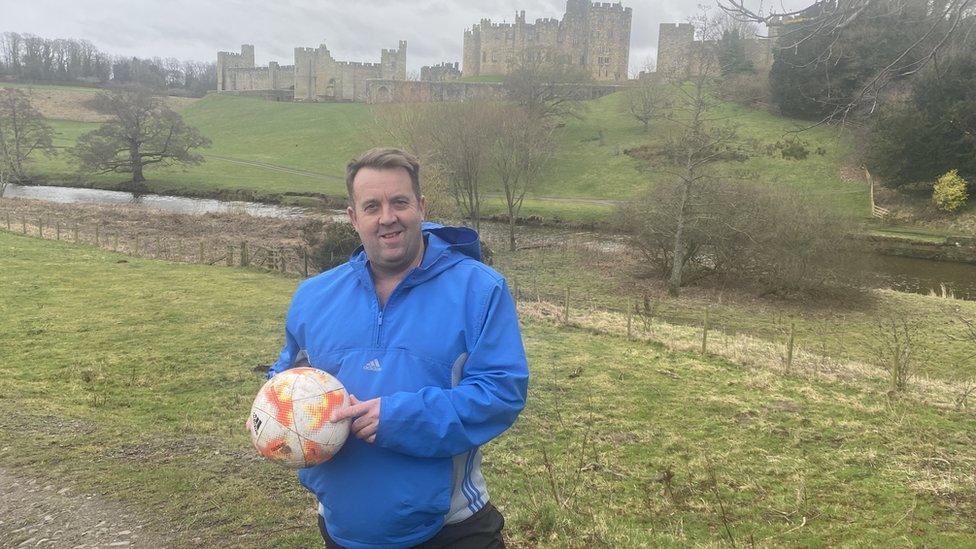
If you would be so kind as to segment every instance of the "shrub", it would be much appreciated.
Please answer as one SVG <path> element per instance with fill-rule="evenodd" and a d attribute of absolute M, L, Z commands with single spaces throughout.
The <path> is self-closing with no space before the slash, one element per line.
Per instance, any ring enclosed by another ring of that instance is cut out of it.
<path fill-rule="evenodd" d="M 850 219 L 838 216 L 816 201 L 795 196 L 793 192 L 764 185 L 715 181 L 694 189 L 689 201 L 695 204 L 687 223 L 681 227 L 688 255 L 686 265 L 687 280 L 692 281 L 706 277 L 720 285 L 735 284 L 752 288 L 762 294 L 775 294 L 786 297 L 814 294 L 826 289 L 859 286 L 859 262 L 865 255 L 858 249 L 859 241 L 848 237 L 855 230 Z M 675 214 L 683 198 L 680 186 L 659 183 L 617 210 L 616 220 L 620 228 L 630 234 L 630 244 L 638 254 L 647 274 L 656 274 L 666 279 L 673 262 L 673 244 L 677 228 Z"/>
<path fill-rule="evenodd" d="M 963 178 L 959 176 L 957 170 L 951 170 L 939 178 L 933 189 L 933 200 L 939 209 L 948 212 L 952 212 L 958 209 L 964 205 L 968 197 L 967 188 L 967 183 Z"/>
<path fill-rule="evenodd" d="M 347 261 L 350 255 L 360 244 L 360 239 L 354 228 L 349 223 L 331 222 L 317 220 L 308 222 L 302 229 L 302 237 L 309 249 L 309 258 L 318 272 L 323 272 Z"/>
<path fill-rule="evenodd" d="M 792 136 L 785 139 L 778 141 L 767 149 L 771 155 L 778 151 L 781 157 L 788 160 L 805 160 L 809 155 L 809 143 L 795 136 Z"/>

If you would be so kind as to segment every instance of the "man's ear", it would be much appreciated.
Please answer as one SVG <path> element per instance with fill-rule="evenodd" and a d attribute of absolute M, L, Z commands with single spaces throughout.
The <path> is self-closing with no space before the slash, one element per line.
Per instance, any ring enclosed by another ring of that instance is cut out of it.
<path fill-rule="evenodd" d="M 355 228 L 357 223 L 356 213 L 353 207 L 349 206 L 346 210 L 347 216 L 351 225 Z"/>
<path fill-rule="evenodd" d="M 421 213 L 421 221 L 426 220 L 426 212 L 427 214 L 425 196 L 421 195 L 419 202 L 419 205 Z"/>

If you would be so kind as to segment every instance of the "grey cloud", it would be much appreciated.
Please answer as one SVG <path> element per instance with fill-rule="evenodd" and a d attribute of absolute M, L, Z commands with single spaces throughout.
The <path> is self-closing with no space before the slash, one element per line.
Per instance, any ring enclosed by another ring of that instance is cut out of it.
<path fill-rule="evenodd" d="M 479 1 L 419 0 L 411 3 L 398 0 L 276 0 L 268 3 L 255 0 L 179 0 L 159 1 L 137 0 L 35 0 L 31 2 L 0 0 L 0 10 L 3 14 L 0 31 L 28 32 L 51 38 L 64 37 L 88 39 L 109 54 L 213 60 L 217 51 L 238 51 L 241 43 L 254 43 L 258 62 L 264 64 L 272 60 L 285 64 L 293 62 L 293 47 L 317 47 L 323 40 L 337 59 L 353 61 L 377 61 L 381 48 L 396 48 L 399 40 L 408 40 L 408 71 L 418 70 L 421 65 L 450 61 L 460 61 L 463 31 L 484 18 L 512 22 L 517 11 L 524 10 L 528 22 L 547 17 L 561 17 L 565 10 L 565 0 L 491 0 Z M 655 56 L 659 23 L 680 22 L 694 14 L 702 0 L 623 0 L 623 4 L 632 8 L 631 67 L 633 71 Z M 781 0 L 790 9 L 809 4 L 813 0 Z"/>

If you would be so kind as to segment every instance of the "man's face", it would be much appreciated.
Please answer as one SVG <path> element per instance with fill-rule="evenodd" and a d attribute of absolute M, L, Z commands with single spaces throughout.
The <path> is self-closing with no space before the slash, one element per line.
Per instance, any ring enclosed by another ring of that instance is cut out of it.
<path fill-rule="evenodd" d="M 398 276 L 419 264 L 422 258 L 423 239 L 420 227 L 424 217 L 424 197 L 418 199 L 413 190 L 409 174 L 404 168 L 386 169 L 367 168 L 360 169 L 353 181 L 353 206 L 346 209 L 349 219 L 361 239 L 374 274 L 381 276 Z"/>

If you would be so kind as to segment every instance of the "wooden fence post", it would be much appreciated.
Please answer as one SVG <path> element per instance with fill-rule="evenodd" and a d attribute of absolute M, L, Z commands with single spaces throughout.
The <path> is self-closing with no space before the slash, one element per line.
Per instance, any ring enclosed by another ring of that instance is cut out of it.
<path fill-rule="evenodd" d="M 568 285 L 565 292 L 564 313 L 564 323 L 569 323 L 570 307 L 570 290 Z"/>
<path fill-rule="evenodd" d="M 73 241 L 76 243 L 80 242 L 79 241 L 79 225 L 76 223 L 73 228 Z"/>
<path fill-rule="evenodd" d="M 520 299 L 520 295 L 518 279 L 513 279 L 513 300 L 517 308 L 518 303 Z"/>
<path fill-rule="evenodd" d="M 205 246 L 204 241 L 202 238 L 199 242 L 198 259 L 201 264 L 205 263 Z"/>
<path fill-rule="evenodd" d="M 114 235 L 113 247 L 113 251 L 118 251 L 119 243 L 119 233 L 116 231 Z"/>
<path fill-rule="evenodd" d="M 160 237 L 156 235 L 155 239 L 155 243 L 154 258 L 159 258 L 161 254 L 161 248 Z"/>
<path fill-rule="evenodd" d="M 249 254 L 247 242 L 246 240 L 242 240 L 241 244 L 240 259 L 240 267 L 247 267 L 249 264 Z"/>
<path fill-rule="evenodd" d="M 234 253 L 235 247 L 231 245 L 227 245 L 227 253 L 226 262 L 227 266 L 232 267 L 234 266 Z"/>
<path fill-rule="evenodd" d="M 709 309 L 710 308 L 706 307 L 704 312 L 702 338 L 700 351 L 702 355 L 706 354 L 707 350 L 707 342 L 709 327 Z"/>
<path fill-rule="evenodd" d="M 60 241 L 61 237 L 61 229 L 60 220 L 56 221 L 56 240 Z"/>
<path fill-rule="evenodd" d="M 100 246 L 100 222 L 97 222 L 95 226 L 95 243 L 96 247 Z"/>
<path fill-rule="evenodd" d="M 6 212 L 6 227 L 9 232 L 11 229 L 11 219 L 10 212 Z"/>
<path fill-rule="evenodd" d="M 790 329 L 787 347 L 786 366 L 786 370 L 790 371 L 792 367 L 794 349 L 795 329 L 795 322 L 791 321 Z"/>
<path fill-rule="evenodd" d="M 177 240 L 177 260 L 182 262 L 184 257 L 184 244 L 182 238 L 181 238 Z"/>
<path fill-rule="evenodd" d="M 628 307 L 627 316 L 627 337 L 629 340 L 632 336 L 632 329 L 633 311 L 633 307 Z"/>
<path fill-rule="evenodd" d="M 284 273 L 287 272 L 286 258 L 284 252 L 283 248 L 279 246 L 278 248 L 278 252 L 280 272 Z"/>
<path fill-rule="evenodd" d="M 38 218 L 37 223 L 38 232 L 38 236 L 43 239 L 43 222 L 42 218 Z"/>
<path fill-rule="evenodd" d="M 303 272 L 304 278 L 309 278 L 309 263 L 308 252 L 307 248 L 303 246 L 302 248 L 303 262 Z"/>

